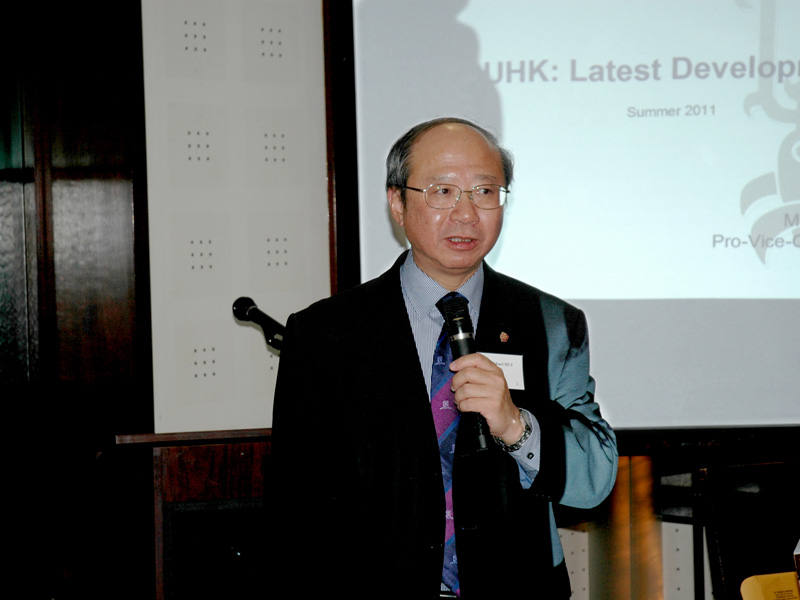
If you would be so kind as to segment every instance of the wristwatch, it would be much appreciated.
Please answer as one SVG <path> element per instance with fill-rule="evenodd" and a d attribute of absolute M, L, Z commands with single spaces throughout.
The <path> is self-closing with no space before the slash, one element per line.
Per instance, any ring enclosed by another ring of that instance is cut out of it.
<path fill-rule="evenodd" d="M 532 428 L 527 412 L 520 409 L 520 418 L 524 427 L 523 435 L 513 444 L 506 444 L 502 439 L 493 436 L 494 441 L 506 452 L 513 452 L 520 449 L 528 439 L 531 436 Z"/>

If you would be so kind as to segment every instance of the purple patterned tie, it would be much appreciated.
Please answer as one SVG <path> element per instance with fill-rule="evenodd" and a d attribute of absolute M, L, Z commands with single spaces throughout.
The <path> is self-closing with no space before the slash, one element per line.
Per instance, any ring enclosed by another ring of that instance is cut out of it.
<path fill-rule="evenodd" d="M 445 547 L 442 580 L 456 595 L 460 595 L 456 554 L 452 494 L 452 473 L 453 459 L 457 430 L 460 414 L 456 407 L 450 382 L 453 374 L 448 368 L 453 359 L 445 323 L 439 338 L 434 353 L 431 380 L 431 408 L 439 444 L 445 496 L 446 512 Z M 436 305 L 441 312 L 444 299 L 461 295 L 451 292 L 440 300 Z"/>

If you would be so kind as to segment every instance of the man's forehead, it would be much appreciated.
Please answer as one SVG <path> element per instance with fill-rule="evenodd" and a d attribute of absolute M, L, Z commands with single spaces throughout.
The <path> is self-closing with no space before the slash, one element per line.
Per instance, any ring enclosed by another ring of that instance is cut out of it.
<path fill-rule="evenodd" d="M 502 168 L 502 158 L 498 148 L 478 130 L 468 125 L 459 123 L 445 123 L 437 125 L 420 135 L 411 148 L 410 159 L 410 165 L 413 171 L 415 158 L 442 160 L 451 159 L 455 162 L 467 158 L 467 153 L 472 161 L 479 157 L 490 172 L 496 168 Z"/>
<path fill-rule="evenodd" d="M 432 127 L 420 135 L 413 145 L 414 149 L 423 146 L 438 143 L 446 143 L 458 139 L 462 140 L 466 137 L 474 137 L 476 143 L 481 143 L 494 147 L 488 139 L 477 129 L 464 123 L 449 122 L 439 124 Z"/>

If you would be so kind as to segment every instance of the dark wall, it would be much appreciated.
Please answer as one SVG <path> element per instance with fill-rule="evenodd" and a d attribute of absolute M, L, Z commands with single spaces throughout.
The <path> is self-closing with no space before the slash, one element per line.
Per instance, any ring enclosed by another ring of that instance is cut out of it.
<path fill-rule="evenodd" d="M 4 383 L 36 383 L 27 392 L 38 396 L 35 410 L 42 418 L 49 403 L 65 404 L 65 395 L 77 413 L 83 403 L 101 403 L 100 417 L 115 431 L 152 429 L 149 347 L 149 302 L 146 227 L 146 184 L 144 164 L 144 119 L 140 3 L 127 0 L 116 3 L 83 3 L 69 9 L 27 10 L 21 18 L 10 70 L 5 71 L 0 109 L 0 205 L 2 213 L 2 293 L 0 297 L 0 376 Z"/>
<path fill-rule="evenodd" d="M 140 488 L 131 488 L 135 475 L 119 480 L 110 450 L 116 433 L 153 431 L 147 246 L 144 116 L 140 5 L 138 0 L 34 5 L 13 13 L 4 7 L 0 99 L 0 383 L 4 407 L 9 488 L 16 501 L 5 516 L 22 541 L 14 550 L 32 577 L 24 579 L 28 598 L 108 597 L 120 595 L 109 590 L 135 589 L 123 574 L 133 560 L 125 545 L 133 546 L 142 525 L 126 510 Z"/>

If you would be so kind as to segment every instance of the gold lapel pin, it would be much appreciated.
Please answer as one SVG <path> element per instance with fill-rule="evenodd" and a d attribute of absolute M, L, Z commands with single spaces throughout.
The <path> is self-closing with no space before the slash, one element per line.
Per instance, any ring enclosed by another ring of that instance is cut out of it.
<path fill-rule="evenodd" d="M 499 337 L 501 342 L 504 343 L 508 341 L 509 339 L 509 335 L 505 332 L 501 332 Z"/>

